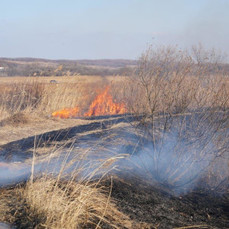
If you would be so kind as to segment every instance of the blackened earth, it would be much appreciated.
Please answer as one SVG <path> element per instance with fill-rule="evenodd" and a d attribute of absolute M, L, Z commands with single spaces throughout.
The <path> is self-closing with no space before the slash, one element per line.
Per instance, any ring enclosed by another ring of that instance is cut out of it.
<path fill-rule="evenodd" d="M 132 219 L 138 222 L 144 222 L 148 224 L 150 228 L 166 229 L 193 226 L 192 228 L 229 228 L 229 194 L 218 195 L 220 194 L 207 191 L 194 191 L 182 196 L 176 196 L 172 195 L 162 188 L 154 186 L 146 182 L 139 177 L 131 176 L 119 178 L 113 178 L 112 185 L 112 196 L 116 201 L 118 208 Z M 104 185 L 108 186 L 111 184 L 107 180 Z"/>

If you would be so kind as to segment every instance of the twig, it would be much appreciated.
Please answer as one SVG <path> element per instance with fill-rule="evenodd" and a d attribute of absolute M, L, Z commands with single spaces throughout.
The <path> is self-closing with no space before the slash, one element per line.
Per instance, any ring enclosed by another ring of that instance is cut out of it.
<path fill-rule="evenodd" d="M 172 228 L 175 229 L 183 229 L 196 228 L 204 228 L 202 229 L 207 228 L 208 228 L 208 225 L 191 225 L 193 226 L 188 226 L 180 227 Z"/>

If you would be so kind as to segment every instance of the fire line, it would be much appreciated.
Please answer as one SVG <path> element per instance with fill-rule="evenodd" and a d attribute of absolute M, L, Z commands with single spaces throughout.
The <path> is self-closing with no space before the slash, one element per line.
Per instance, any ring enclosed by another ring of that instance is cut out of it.
<path fill-rule="evenodd" d="M 124 103 L 115 103 L 110 93 L 109 92 L 110 88 L 108 85 L 103 92 L 101 94 L 97 95 L 93 102 L 91 104 L 88 111 L 82 116 L 86 117 L 95 116 L 109 115 L 122 114 L 126 113 L 126 109 Z M 51 113 L 53 117 L 66 118 L 71 118 L 79 116 L 80 109 L 77 107 L 73 108 L 66 108 L 62 110 Z"/>

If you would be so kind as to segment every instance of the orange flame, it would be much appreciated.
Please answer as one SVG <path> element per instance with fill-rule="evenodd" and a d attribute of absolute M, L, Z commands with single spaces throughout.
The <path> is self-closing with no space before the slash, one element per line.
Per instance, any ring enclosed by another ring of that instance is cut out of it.
<path fill-rule="evenodd" d="M 110 87 L 108 85 L 102 93 L 97 96 L 90 106 L 89 111 L 84 114 L 84 116 L 92 116 L 109 115 L 120 114 L 124 114 L 126 111 L 124 104 L 122 104 L 114 103 L 112 97 L 109 93 L 109 91 Z"/>
<path fill-rule="evenodd" d="M 79 108 L 77 107 L 73 108 L 66 108 L 62 110 L 58 111 L 52 113 L 52 116 L 55 117 L 66 118 L 64 119 L 69 118 L 76 117 L 79 112 Z"/>
<path fill-rule="evenodd" d="M 122 114 L 126 113 L 126 109 L 124 104 L 122 103 L 120 104 L 113 102 L 113 99 L 109 92 L 110 87 L 109 86 L 105 88 L 105 89 L 101 94 L 97 95 L 97 96 L 90 106 L 88 111 L 84 115 L 85 117 L 94 116 L 111 115 L 118 114 Z M 62 110 L 51 113 L 53 117 L 68 118 L 79 116 L 79 111 L 80 111 L 78 107 L 74 107 L 76 108 L 66 108 Z"/>

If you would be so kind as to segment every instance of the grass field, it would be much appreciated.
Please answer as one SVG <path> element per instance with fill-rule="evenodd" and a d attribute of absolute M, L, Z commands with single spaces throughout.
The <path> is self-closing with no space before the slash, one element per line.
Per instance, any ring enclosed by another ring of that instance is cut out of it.
<path fill-rule="evenodd" d="M 103 90 L 108 85 L 114 85 L 121 84 L 125 77 L 119 76 L 109 76 L 105 77 L 91 76 L 75 76 L 73 77 L 1 77 L 0 87 L 1 95 L 0 99 L 1 119 L 18 112 L 25 111 L 32 112 L 37 112 L 41 114 L 49 115 L 54 111 L 65 108 L 72 108 L 78 105 L 85 109 L 99 90 Z"/>
<path fill-rule="evenodd" d="M 26 77 L 21 76 L 7 77 L 1 77 L 1 84 L 12 84 L 13 82 L 18 83 L 22 83 L 26 82 L 35 81 L 41 83 L 49 84 L 51 80 L 54 80 L 60 83 L 69 83 L 73 82 L 86 83 L 99 82 L 104 81 L 111 82 L 113 81 L 118 82 L 122 81 L 125 76 L 98 76 L 88 75 L 90 76 L 84 75 L 79 75 L 75 76 L 48 76 L 30 77 L 26 76 Z"/>
<path fill-rule="evenodd" d="M 88 121 L 74 119 L 68 120 L 52 118 L 51 114 L 55 111 L 66 108 L 73 108 L 80 105 L 85 112 L 92 101 L 99 91 L 101 91 L 108 85 L 117 85 L 122 84 L 125 79 L 125 76 L 109 76 L 105 77 L 95 76 L 76 76 L 74 77 L 1 77 L 0 86 L 1 95 L 0 98 L 0 121 L 2 121 L 0 133 L 1 137 L 1 144 L 2 144 L 25 137 L 53 130 L 71 127 L 81 123 L 85 123 Z M 53 79 L 56 83 L 50 83 Z"/>
<path fill-rule="evenodd" d="M 138 67 L 131 76 L 103 76 L 25 77 L 1 77 L 0 86 L 1 161 L 0 166 L 10 172 L 21 171 L 24 164 L 31 167 L 31 177 L 25 182 L 15 186 L 1 189 L 0 220 L 14 224 L 19 228 L 152 228 L 158 228 L 161 223 L 164 229 L 167 222 L 175 227 L 187 225 L 202 228 L 219 224 L 217 216 L 211 212 L 216 206 L 220 209 L 222 229 L 227 223 L 224 207 L 228 197 L 228 169 L 229 163 L 228 140 L 229 79 L 227 73 L 214 71 L 205 64 L 200 66 L 193 64 L 189 57 L 168 50 L 167 55 L 159 53 L 156 59 L 147 54 L 140 59 Z M 57 174 L 44 173 L 37 176 L 34 168 L 43 160 L 52 160 L 58 155 L 62 155 Z M 195 203 L 194 190 L 211 198 L 209 192 L 224 196 L 211 202 L 208 214 L 202 213 L 208 204 L 204 198 L 198 196 L 200 203 Z M 78 111 L 67 120 L 52 116 L 54 111 Z M 104 168 L 116 169 L 116 162 L 128 155 L 129 160 L 119 163 L 122 167 L 110 176 L 106 176 L 110 172 L 105 172 Z M 11 161 L 18 152 L 26 158 L 22 165 Z M 94 160 L 95 155 L 110 155 L 114 150 L 117 154 Z M 122 112 L 116 114 L 122 117 L 109 116 L 117 111 L 114 107 L 122 108 Z M 88 117 L 89 114 L 109 115 L 106 117 Z M 66 174 L 75 163 L 81 166 Z M 93 160 L 86 159 L 89 151 L 93 156 Z M 93 179 L 98 171 L 103 175 L 99 178 Z M 192 224 L 189 214 L 196 215 Z M 128 122 L 124 113 L 128 113 L 131 121 Z M 82 179 L 79 174 L 83 174 L 85 169 L 87 175 Z M 175 215 L 177 222 L 171 219 L 171 214 Z M 118 178 L 114 180 L 113 176 L 118 174 Z M 72 151 L 75 157 L 71 159 Z"/>

